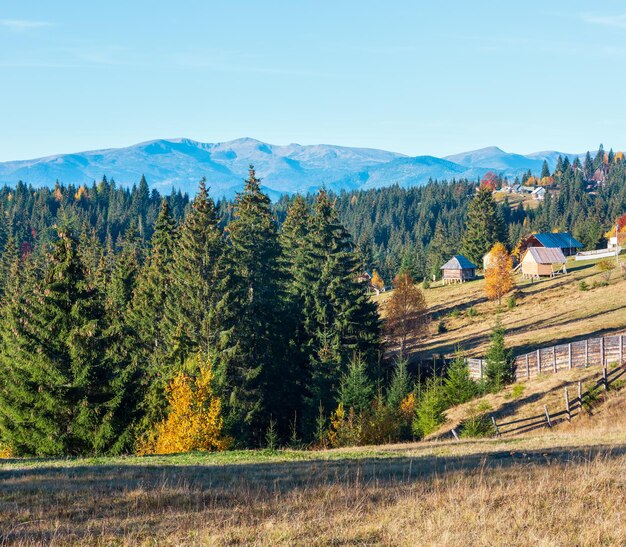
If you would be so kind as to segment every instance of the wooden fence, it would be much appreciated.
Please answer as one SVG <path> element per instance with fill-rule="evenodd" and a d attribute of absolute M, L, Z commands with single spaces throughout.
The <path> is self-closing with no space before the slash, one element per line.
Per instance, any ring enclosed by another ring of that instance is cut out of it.
<path fill-rule="evenodd" d="M 526 418 L 498 422 L 493 414 L 491 418 L 496 435 L 501 436 L 514 433 L 518 434 L 545 427 L 550 428 L 554 425 L 565 420 L 569 421 L 581 413 L 587 401 L 592 402 L 598 390 L 607 391 L 612 383 L 626 374 L 626 365 L 622 365 L 610 370 L 605 366 L 599 379 L 586 391 L 582 391 L 582 382 L 577 382 L 577 390 L 573 389 L 574 385 L 566 386 L 564 390 L 563 409 L 556 412 L 549 412 L 546 404 L 542 413 Z"/>
<path fill-rule="evenodd" d="M 626 335 L 618 335 L 595 338 L 544 348 L 515 357 L 514 363 L 515 377 L 517 381 L 531 378 L 540 374 L 593 366 L 599 366 L 604 367 L 609 364 L 622 364 L 626 359 Z M 475 379 L 480 379 L 484 377 L 485 359 L 467 359 L 470 376 Z"/>

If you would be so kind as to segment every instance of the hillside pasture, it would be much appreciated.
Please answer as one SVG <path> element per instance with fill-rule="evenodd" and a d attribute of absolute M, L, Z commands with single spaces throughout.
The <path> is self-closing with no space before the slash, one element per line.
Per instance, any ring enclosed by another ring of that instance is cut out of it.
<path fill-rule="evenodd" d="M 585 338 L 611 334 L 626 330 L 626 295 L 626 281 L 617 270 L 613 273 L 610 283 L 606 286 L 601 285 L 604 280 L 596 261 L 575 262 L 571 257 L 567 263 L 568 274 L 538 281 L 523 280 L 520 274 L 515 276 L 517 288 L 512 294 L 515 299 L 515 307 L 508 309 L 506 299 L 502 303 L 500 316 L 506 331 L 506 344 L 518 355 L 544 346 L 577 341 Z M 482 357 L 487 349 L 491 328 L 494 323 L 498 305 L 486 299 L 483 278 L 462 284 L 444 286 L 438 283 L 423 291 L 433 320 L 429 335 L 418 340 L 411 340 L 409 345 L 414 358 L 430 358 L 432 354 L 451 355 L 458 346 L 470 357 Z M 392 295 L 390 291 L 375 298 L 381 307 L 383 316 L 385 301 Z M 447 331 L 438 335 L 437 324 L 442 319 Z M 588 285 L 588 290 L 583 291 L 578 287 L 582 280 Z"/>

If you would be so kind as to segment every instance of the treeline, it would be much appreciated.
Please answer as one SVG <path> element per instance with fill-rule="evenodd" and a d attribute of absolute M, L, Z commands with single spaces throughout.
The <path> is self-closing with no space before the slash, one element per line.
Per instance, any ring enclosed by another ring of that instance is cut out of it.
<path fill-rule="evenodd" d="M 233 207 L 231 220 L 224 225 L 203 181 L 185 216 L 185 197 L 175 194 L 157 204 L 157 194 L 101 186 L 66 199 L 67 194 L 81 189 L 65 188 L 35 192 L 30 209 L 52 215 L 32 222 L 41 232 L 23 236 L 15 224 L 22 211 L 19 198 L 29 199 L 23 186 L 3 198 L 8 232 L 2 256 L 2 305 L 0 311 L 0 448 L 16 455 L 46 455 L 158 451 L 178 424 L 178 438 L 194 427 L 204 436 L 200 446 L 264 446 L 268 437 L 281 444 L 294 437 L 309 443 L 337 408 L 342 382 L 351 362 L 369 381 L 381 386 L 387 376 L 381 366 L 380 327 L 377 310 L 357 278 L 363 266 L 327 192 L 319 192 L 311 207 L 302 199 L 294 199 L 279 230 L 269 198 L 262 193 L 253 169 Z M 83 196 L 91 205 L 80 206 Z M 33 249 L 23 245 L 33 240 Z"/>
<path fill-rule="evenodd" d="M 380 273 L 388 285 L 400 269 L 410 270 L 414 278 L 419 280 L 440 275 L 439 267 L 453 255 L 463 251 L 463 239 L 469 205 L 481 182 L 461 180 L 457 181 L 433 181 L 422 187 L 402 188 L 395 186 L 364 191 L 343 192 L 336 196 L 335 206 L 342 221 L 353 236 L 367 267 Z M 510 205 L 508 197 L 497 203 L 496 212 L 504 231 L 504 242 L 510 250 L 514 249 L 521 238 L 535 232 L 569 231 L 589 249 L 595 249 L 602 241 L 603 234 L 612 227 L 617 217 L 626 211 L 626 172 L 622 153 L 605 152 L 601 145 L 595 157 L 588 153 L 584 161 L 560 158 L 553 173 L 544 165 L 542 180 L 538 176 L 534 183 L 547 179 L 549 190 L 544 200 L 535 207 Z M 493 175 L 481 183 L 493 189 L 508 182 Z M 285 196 L 277 205 L 279 216 L 292 199 Z M 532 175 L 528 174 L 524 176 L 525 184 Z"/>

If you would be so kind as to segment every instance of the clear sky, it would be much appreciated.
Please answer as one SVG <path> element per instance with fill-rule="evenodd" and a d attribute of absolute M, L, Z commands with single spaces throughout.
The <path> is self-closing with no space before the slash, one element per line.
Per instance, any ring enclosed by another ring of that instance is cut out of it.
<path fill-rule="evenodd" d="M 522 154 L 547 149 L 578 153 L 602 144 L 619 149 L 626 145 L 626 6 L 623 2 L 537 1 L 324 1 L 177 1 L 109 0 L 105 2 L 0 1 L 0 161 L 99 148 L 125 146 L 154 138 L 187 137 L 210 143 L 248 136 L 273 143 L 325 143 L 382 148 L 414 155 L 442 155 L 493 145 Z"/>

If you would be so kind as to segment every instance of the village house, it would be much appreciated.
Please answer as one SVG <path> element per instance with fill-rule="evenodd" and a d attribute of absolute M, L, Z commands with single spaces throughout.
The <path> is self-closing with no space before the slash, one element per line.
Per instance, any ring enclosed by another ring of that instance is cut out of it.
<path fill-rule="evenodd" d="M 463 255 L 457 255 L 452 257 L 449 261 L 444 264 L 441 268 L 443 274 L 442 277 L 444 284 L 453 283 L 460 283 L 476 279 L 476 272 L 477 266 L 470 261 Z"/>
<path fill-rule="evenodd" d="M 560 233 L 541 233 L 533 234 L 526 239 L 524 246 L 525 248 L 534 247 L 553 248 L 560 249 L 565 256 L 571 256 L 584 247 L 584 245 L 567 232 Z"/>
<path fill-rule="evenodd" d="M 545 200 L 546 190 L 544 187 L 536 187 L 531 194 L 532 198 L 536 200 Z"/>
<path fill-rule="evenodd" d="M 521 260 L 521 270 L 524 278 L 538 279 L 541 277 L 553 277 L 556 275 L 567 272 L 565 265 L 566 259 L 562 251 L 558 248 L 528 247 Z"/>

